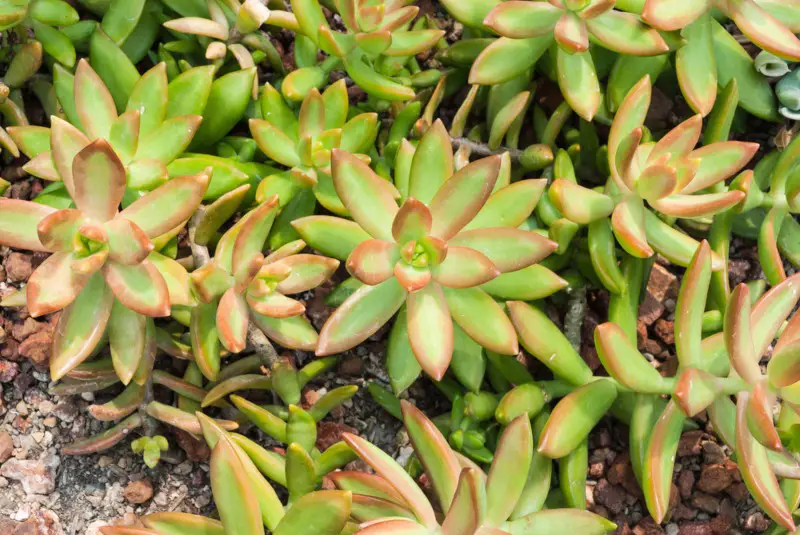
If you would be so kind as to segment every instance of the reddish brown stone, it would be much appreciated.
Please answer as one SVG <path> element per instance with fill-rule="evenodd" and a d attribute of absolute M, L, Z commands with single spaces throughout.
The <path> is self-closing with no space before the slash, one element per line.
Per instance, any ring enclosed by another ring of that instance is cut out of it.
<path fill-rule="evenodd" d="M 633 528 L 634 535 L 663 535 L 664 531 L 652 518 L 648 516 L 643 519 L 638 525 Z"/>
<path fill-rule="evenodd" d="M 7 383 L 13 381 L 19 372 L 19 366 L 17 363 L 6 360 L 0 360 L 0 383 Z"/>
<path fill-rule="evenodd" d="M 4 463 L 11 457 L 13 450 L 13 442 L 11 436 L 6 432 L 0 432 L 0 464 Z"/>
<path fill-rule="evenodd" d="M 661 354 L 663 350 L 663 348 L 660 343 L 656 340 L 652 339 L 649 339 L 644 342 L 643 348 L 644 352 L 650 353 L 652 355 L 657 356 Z"/>
<path fill-rule="evenodd" d="M 36 321 L 34 318 L 28 317 L 21 323 L 16 323 L 12 324 L 11 333 L 12 337 L 18 341 L 22 341 L 31 335 L 47 327 L 49 323 Z"/>
<path fill-rule="evenodd" d="M 731 532 L 732 523 L 730 519 L 725 516 L 721 514 L 712 519 L 710 524 L 714 535 L 729 535 Z"/>
<path fill-rule="evenodd" d="M 153 494 L 153 487 L 151 483 L 148 479 L 143 479 L 138 481 L 134 481 L 128 484 L 124 490 L 124 496 L 127 501 L 134 504 L 140 504 L 146 502 L 152 498 Z"/>
<path fill-rule="evenodd" d="M 702 441 L 705 436 L 705 432 L 698 430 L 684 432 L 679 442 L 677 453 L 678 457 L 693 456 L 699 456 L 702 451 Z"/>
<path fill-rule="evenodd" d="M 644 347 L 649 338 L 648 331 L 648 325 L 640 319 L 637 323 L 637 346 L 640 350 L 645 348 Z"/>
<path fill-rule="evenodd" d="M 738 482 L 742 481 L 741 474 L 738 468 L 738 465 L 730 459 L 726 458 L 724 462 L 724 466 L 728 471 L 732 478 L 734 482 Z"/>
<path fill-rule="evenodd" d="M 594 498 L 595 502 L 606 507 L 610 513 L 615 515 L 621 513 L 625 507 L 625 492 L 620 486 L 612 485 L 607 479 L 601 479 L 594 488 Z"/>
<path fill-rule="evenodd" d="M 675 521 L 690 520 L 694 519 L 696 515 L 696 511 L 692 509 L 681 503 L 677 503 L 673 510 L 670 518 Z"/>
<path fill-rule="evenodd" d="M 307 388 L 302 392 L 302 396 L 301 407 L 306 410 L 307 410 L 312 406 L 319 400 L 321 396 L 317 390 L 312 388 Z"/>
<path fill-rule="evenodd" d="M 608 471 L 608 479 L 612 484 L 622 486 L 630 495 L 638 497 L 642 497 L 641 489 L 636 479 L 628 454 L 620 454 L 615 458 Z"/>
<path fill-rule="evenodd" d="M 720 506 L 720 502 L 719 498 L 710 495 L 703 492 L 695 492 L 691 497 L 690 503 L 694 507 L 705 512 L 715 514 L 719 511 Z"/>
<path fill-rule="evenodd" d="M 691 494 L 692 490 L 695 480 L 694 474 L 689 470 L 685 470 L 680 473 L 678 480 L 678 485 L 680 494 L 682 498 L 687 499 Z"/>
<path fill-rule="evenodd" d="M 760 512 L 756 512 L 748 515 L 745 519 L 743 523 L 744 528 L 750 531 L 759 532 L 763 532 L 767 530 L 770 526 L 770 522 L 768 518 L 766 518 L 764 514 Z"/>
<path fill-rule="evenodd" d="M 190 460 L 197 462 L 207 461 L 210 457 L 210 450 L 205 441 L 194 438 L 191 434 L 181 430 L 176 430 L 175 433 L 177 442 L 180 448 L 184 450 Z"/>
<path fill-rule="evenodd" d="M 334 444 L 342 440 L 341 435 L 346 432 L 354 434 L 357 434 L 357 430 L 345 424 L 337 422 L 322 422 L 318 424 L 318 434 L 316 444 L 320 451 L 323 451 Z"/>
<path fill-rule="evenodd" d="M 45 367 L 49 361 L 51 352 L 53 334 L 49 329 L 40 331 L 26 338 L 19 346 L 19 354 L 29 359 L 38 367 Z"/>
<path fill-rule="evenodd" d="M 678 281 L 676 276 L 667 269 L 656 262 L 650 271 L 650 275 L 647 286 L 647 293 L 653 297 L 657 302 L 663 302 L 665 298 L 677 296 L 678 288 Z"/>
<path fill-rule="evenodd" d="M 39 510 L 24 522 L 16 527 L 15 531 L 13 531 L 13 535 L 61 535 L 64 533 L 58 518 L 53 512 L 45 510 Z"/>
<path fill-rule="evenodd" d="M 656 334 L 665 344 L 670 345 L 674 344 L 675 340 L 674 335 L 674 322 L 672 321 L 662 319 L 658 319 L 655 323 L 654 328 Z"/>
<path fill-rule="evenodd" d="M 30 276 L 32 272 L 32 255 L 16 252 L 12 252 L 6 260 L 5 265 L 6 274 L 9 281 L 16 282 L 26 281 Z"/>
<path fill-rule="evenodd" d="M 589 465 L 589 469 L 588 473 L 591 478 L 598 479 L 604 476 L 605 469 L 605 464 L 602 462 L 594 462 Z"/>
<path fill-rule="evenodd" d="M 657 319 L 661 317 L 664 312 L 665 308 L 662 302 L 658 301 L 651 295 L 648 293 L 639 308 L 639 320 L 648 326 L 652 325 Z"/>
<path fill-rule="evenodd" d="M 679 526 L 679 535 L 715 535 L 714 528 L 710 521 L 699 521 L 695 522 L 688 522 L 684 523 Z"/>
<path fill-rule="evenodd" d="M 737 482 L 732 484 L 724 490 L 733 500 L 737 501 L 743 501 L 749 496 L 749 492 L 745 484 L 741 482 Z"/>
<path fill-rule="evenodd" d="M 0 357 L 13 361 L 20 360 L 18 351 L 19 343 L 15 340 L 11 338 L 7 338 L 3 344 L 0 344 Z"/>
<path fill-rule="evenodd" d="M 697 487 L 704 492 L 709 493 L 717 493 L 726 489 L 732 482 L 732 476 L 725 466 L 717 464 L 715 465 L 705 465 L 703 468 L 697 484 Z"/>

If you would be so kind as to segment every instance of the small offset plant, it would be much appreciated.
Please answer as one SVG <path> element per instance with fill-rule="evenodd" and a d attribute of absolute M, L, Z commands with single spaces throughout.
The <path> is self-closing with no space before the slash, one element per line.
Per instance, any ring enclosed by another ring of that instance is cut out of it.
<path fill-rule="evenodd" d="M 156 467 L 160 461 L 161 453 L 169 449 L 169 445 L 167 439 L 163 436 L 158 435 L 151 437 L 141 437 L 135 440 L 131 444 L 131 448 L 134 454 L 142 454 L 146 466 L 152 469 Z"/>
<path fill-rule="evenodd" d="M 325 83 L 329 72 L 341 65 L 356 84 L 374 98 L 387 101 L 402 101 L 415 98 L 414 86 L 434 85 L 440 75 L 438 71 L 421 72 L 414 56 L 431 49 L 445 33 L 437 28 L 408 28 L 420 10 L 408 0 L 377 0 L 366 2 L 351 0 L 336 0 L 333 5 L 344 23 L 346 31 L 341 32 L 331 29 L 317 0 L 292 0 L 292 7 L 298 23 L 299 31 L 309 42 L 305 42 L 298 38 L 297 43 L 303 44 L 304 55 L 295 54 L 299 69 L 287 77 L 282 88 L 284 95 L 291 100 L 302 100 L 312 87 L 321 88 Z M 329 54 L 329 58 L 317 66 L 315 56 L 318 48 Z"/>
<path fill-rule="evenodd" d="M 729 141 L 708 144 L 702 148 L 694 149 L 701 136 L 702 118 L 699 114 L 683 122 L 656 142 L 644 140 L 644 121 L 651 99 L 651 80 L 646 75 L 630 92 L 617 112 L 609 134 L 608 155 L 611 177 L 604 192 L 599 192 L 565 179 L 557 178 L 549 190 L 550 199 L 567 218 L 581 224 L 595 225 L 598 231 L 603 224 L 599 220 L 610 216 L 611 227 L 618 242 L 627 253 L 639 258 L 647 258 L 658 252 L 677 264 L 685 266 L 695 250 L 697 241 L 665 224 L 655 213 L 672 218 L 704 218 L 728 210 L 744 200 L 746 193 L 738 190 L 720 191 L 712 189 L 742 169 L 758 150 L 758 144 Z M 613 265 L 613 279 L 621 279 L 620 269 Z M 716 258 L 715 269 L 722 269 L 721 259 Z"/>
<path fill-rule="evenodd" d="M 329 86 L 321 95 L 314 87 L 303 101 L 297 115 L 271 85 L 265 85 L 260 102 L 262 119 L 251 119 L 250 130 L 259 148 L 271 159 L 289 168 L 288 176 L 274 175 L 267 177 L 259 184 L 258 197 L 265 198 L 272 192 L 278 193 L 281 202 L 285 207 L 279 216 L 269 242 L 272 249 L 279 247 L 297 236 L 290 224 L 292 220 L 315 213 L 316 201 L 325 209 L 340 215 L 349 215 L 336 193 L 331 177 L 331 152 L 340 149 L 358 156 L 369 164 L 378 130 L 378 117 L 376 113 L 362 113 L 351 117 L 346 85 L 343 79 Z"/>
<path fill-rule="evenodd" d="M 446 8 L 463 23 L 476 28 L 488 28 L 501 36 L 476 58 L 470 73 L 470 82 L 483 85 L 492 85 L 504 82 L 534 66 L 541 56 L 549 51 L 564 98 L 579 115 L 590 122 L 597 113 L 603 101 L 599 81 L 590 50 L 589 36 L 602 46 L 624 55 L 641 56 L 655 56 L 669 52 L 669 47 L 659 33 L 643 24 L 635 15 L 614 9 L 614 2 L 594 0 L 519 1 L 500 3 L 480 19 L 481 9 L 466 11 L 455 0 L 444 2 Z"/>
<path fill-rule="evenodd" d="M 284 347 L 309 351 L 317 347 L 318 334 L 304 316 L 305 306 L 300 302 L 284 295 L 300 293 L 316 287 L 328 279 L 338 266 L 337 260 L 315 255 L 297 254 L 305 245 L 302 241 L 289 243 L 266 257 L 261 253 L 278 209 L 278 196 L 273 196 L 248 213 L 226 232 L 217 244 L 213 261 L 195 270 L 191 275 L 193 291 L 200 303 L 192 309 L 190 327 L 192 351 L 195 361 L 205 377 L 212 381 L 217 380 L 223 348 L 232 353 L 238 353 L 246 349 L 250 324 Z"/>

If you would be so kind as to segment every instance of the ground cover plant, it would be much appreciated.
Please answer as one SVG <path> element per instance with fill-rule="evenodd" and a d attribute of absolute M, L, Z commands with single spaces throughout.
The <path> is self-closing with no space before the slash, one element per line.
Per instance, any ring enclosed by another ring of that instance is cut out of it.
<path fill-rule="evenodd" d="M 130 452 L 149 474 L 172 474 L 176 457 L 206 462 L 210 496 L 201 505 L 139 508 L 133 518 L 105 519 L 92 529 L 105 535 L 339 535 L 540 535 L 560 530 L 584 534 L 796 533 L 800 509 L 800 200 L 800 39 L 800 2 L 788 0 L 0 0 L 0 388 L 0 411 L 14 436 L 0 429 L 0 481 L 20 480 L 28 495 L 53 493 L 49 468 L 28 458 L 30 376 L 49 381 L 47 396 L 91 401 L 69 436 L 52 450 L 65 460 Z M 9 518 L 11 533 L 64 529 L 37 509 Z M 712 450 L 698 483 L 681 457 L 704 455 Z"/>

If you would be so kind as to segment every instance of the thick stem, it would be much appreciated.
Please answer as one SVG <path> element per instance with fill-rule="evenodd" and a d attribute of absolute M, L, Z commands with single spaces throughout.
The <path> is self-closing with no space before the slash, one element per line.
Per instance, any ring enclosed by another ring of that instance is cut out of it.
<path fill-rule="evenodd" d="M 518 162 L 523 151 L 517 149 L 505 147 L 500 147 L 494 150 L 489 148 L 489 146 L 485 143 L 474 141 L 464 137 L 452 138 L 451 136 L 451 144 L 457 149 L 463 146 L 468 147 L 473 155 L 479 157 L 486 157 L 494 155 L 499 155 L 508 152 L 511 158 L 512 162 Z"/>
<path fill-rule="evenodd" d="M 251 322 L 248 328 L 248 336 L 247 334 L 248 347 L 243 354 L 250 353 L 255 353 L 261 360 L 265 366 L 269 369 L 278 361 L 279 356 L 271 343 L 264 333 Z M 188 223 L 188 238 L 195 266 L 195 270 L 211 262 L 211 258 L 207 247 L 196 244 L 195 239 L 196 228 L 203 216 L 204 208 L 201 206 Z"/>
<path fill-rule="evenodd" d="M 579 352 L 581 346 L 582 328 L 586 314 L 587 302 L 587 290 L 585 284 L 571 291 L 568 303 L 564 323 L 564 332 L 566 337 L 575 350 Z"/>
<path fill-rule="evenodd" d="M 205 208 L 200 206 L 190 220 L 188 226 L 188 239 L 194 263 L 195 270 L 209 263 L 211 260 L 210 254 L 207 247 L 199 245 L 195 242 L 195 237 L 196 229 L 203 217 L 205 212 Z"/>
<path fill-rule="evenodd" d="M 251 323 L 248 329 L 248 349 L 257 355 L 262 361 L 265 367 L 271 370 L 274 364 L 278 363 L 279 356 L 271 343 L 264 333 L 253 324 Z"/>

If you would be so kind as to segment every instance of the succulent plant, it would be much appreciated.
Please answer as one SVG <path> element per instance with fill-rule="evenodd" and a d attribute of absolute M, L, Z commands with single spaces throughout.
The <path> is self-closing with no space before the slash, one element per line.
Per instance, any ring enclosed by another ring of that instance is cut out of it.
<path fill-rule="evenodd" d="M 269 38 L 260 28 L 265 23 L 294 30 L 298 30 L 297 21 L 291 13 L 277 10 L 271 11 L 264 0 L 210 0 L 204 3 L 208 11 L 202 16 L 187 16 L 171 19 L 163 23 L 164 27 L 174 31 L 198 37 L 204 49 L 205 59 L 222 64 L 229 52 L 241 69 L 252 68 L 258 61 L 251 51 L 256 51 L 258 55 L 278 60 L 270 62 L 275 66 L 283 67 Z M 194 50 L 186 40 L 164 44 L 166 50 Z M 254 78 L 252 95 L 254 99 L 258 97 L 258 82 Z"/>
<path fill-rule="evenodd" d="M 51 129 L 38 126 L 9 127 L 9 133 L 24 154 L 32 159 L 23 167 L 28 173 L 48 181 L 61 181 L 66 186 L 71 177 L 72 160 L 79 151 L 98 138 L 107 140 L 117 159 L 123 164 L 124 177 L 130 190 L 128 202 L 166 182 L 168 178 L 167 166 L 189 146 L 202 120 L 198 114 L 176 114 L 168 99 L 165 65 L 161 63 L 149 71 L 135 84 L 126 105 L 127 110 L 119 116 L 112 93 L 86 60 L 80 60 L 74 77 L 65 70 L 56 71 L 56 88 L 62 88 L 61 104 L 70 123 L 58 117 L 51 117 Z"/>
<path fill-rule="evenodd" d="M 302 303 L 285 296 L 312 289 L 328 279 L 338 266 L 337 260 L 320 256 L 297 253 L 306 246 L 302 241 L 291 242 L 265 258 L 261 252 L 278 210 L 278 197 L 272 196 L 243 217 L 225 233 L 217 244 L 213 261 L 193 271 L 191 275 L 193 291 L 200 303 L 191 310 L 191 344 L 195 361 L 206 378 L 215 381 L 219 372 L 222 347 L 232 353 L 242 352 L 247 346 L 248 332 L 251 323 L 273 340 L 285 347 L 310 351 L 317 347 L 318 334 L 303 315 L 305 307 Z"/>
<path fill-rule="evenodd" d="M 462 8 L 452 1 L 445 2 L 445 7 L 463 23 L 476 28 L 487 28 L 502 36 L 483 50 L 475 60 L 470 73 L 470 82 L 485 85 L 492 85 L 506 81 L 532 67 L 546 51 L 550 51 L 558 82 L 565 99 L 580 116 L 589 121 L 596 115 L 603 102 L 598 77 L 589 48 L 589 35 L 598 44 L 621 54 L 636 56 L 656 56 L 669 52 L 669 47 L 658 32 L 641 23 L 635 15 L 616 10 L 613 1 L 597 0 L 580 0 L 524 1 L 498 3 L 481 19 L 482 10 L 478 9 L 461 14 Z"/>
<path fill-rule="evenodd" d="M 156 467 L 160 461 L 161 452 L 169 450 L 169 445 L 167 439 L 161 435 L 157 435 L 152 437 L 143 436 L 135 440 L 131 443 L 131 448 L 134 454 L 142 454 L 145 464 L 151 469 Z"/>
<path fill-rule="evenodd" d="M 794 243 L 800 227 L 794 216 L 800 208 L 797 203 L 797 184 L 793 177 L 795 167 L 800 157 L 800 141 L 796 136 L 782 152 L 772 152 L 762 159 L 748 179 L 750 185 L 747 198 L 739 210 L 740 214 L 733 216 L 732 229 L 740 234 L 758 241 L 758 255 L 766 280 L 771 284 L 775 285 L 786 279 L 787 275 L 784 265 L 784 258 L 796 266 L 800 259 L 800 251 Z"/>
<path fill-rule="evenodd" d="M 595 332 L 595 343 L 603 366 L 624 388 L 644 394 L 671 394 L 672 399 L 660 415 L 653 413 L 642 416 L 642 426 L 650 437 L 638 455 L 632 457 L 641 481 L 649 510 L 656 521 L 661 522 L 667 513 L 674 460 L 684 421 L 705 409 L 721 438 L 735 450 L 742 477 L 757 501 L 773 519 L 786 529 L 794 530 L 791 513 L 782 496 L 775 473 L 793 478 L 800 474 L 798 459 L 784 450 L 773 421 L 772 403 L 776 396 L 784 398 L 784 411 L 797 411 L 795 400 L 799 377 L 796 373 L 797 358 L 790 348 L 796 334 L 791 320 L 776 344 L 768 375 L 763 377 L 758 365 L 759 357 L 770 344 L 800 297 L 794 279 L 788 279 L 762 296 L 752 309 L 747 285 L 736 287 L 729 301 L 723 332 L 702 340 L 702 318 L 712 273 L 711 250 L 705 241 L 696 252 L 683 280 L 677 303 L 675 326 L 676 351 L 680 365 L 677 375 L 672 378 L 664 377 L 652 368 L 619 326 L 613 323 L 601 324 Z M 733 394 L 737 397 L 736 409 L 730 399 Z"/>
<path fill-rule="evenodd" d="M 323 478 L 357 458 L 351 449 L 343 442 L 334 443 L 323 452 L 316 447 L 317 433 L 317 423 L 325 417 L 329 411 L 353 396 L 358 388 L 354 386 L 344 386 L 332 390 L 322 397 L 306 411 L 292 403 L 287 407 L 266 409 L 238 396 L 231 396 L 231 400 L 243 415 L 274 440 L 286 445 L 286 452 L 269 451 L 242 435 L 232 434 L 231 438 L 248 454 L 259 469 L 267 478 L 288 490 L 290 502 L 294 502 L 305 494 L 317 488 Z"/>
<path fill-rule="evenodd" d="M 639 258 L 648 258 L 657 251 L 679 265 L 686 266 L 698 245 L 695 240 L 668 225 L 646 207 L 645 202 L 656 212 L 671 219 L 707 217 L 732 208 L 745 199 L 746 193 L 738 190 L 718 191 L 712 188 L 739 171 L 753 156 L 758 148 L 757 144 L 732 141 L 716 142 L 694 150 L 701 134 L 702 118 L 699 114 L 685 121 L 666 134 L 656 143 L 643 141 L 643 122 L 650 102 L 651 86 L 649 77 L 645 76 L 629 93 L 616 115 L 609 134 L 608 155 L 611 177 L 603 194 L 562 178 L 556 179 L 549 191 L 550 200 L 567 218 L 581 224 L 606 225 L 598 221 L 610 215 L 610 223 L 617 241 L 627 253 Z M 717 256 L 714 261 L 715 271 L 723 268 L 723 260 Z M 612 279 L 620 279 L 619 270 L 614 263 Z"/>
<path fill-rule="evenodd" d="M 684 30 L 713 8 L 718 9 L 736 24 L 740 31 L 761 48 L 783 58 L 796 61 L 800 60 L 800 41 L 794 34 L 800 30 L 800 9 L 796 4 L 770 0 L 737 0 L 726 2 L 720 2 L 709 0 L 672 2 L 668 0 L 645 0 L 642 12 L 642 19 L 652 27 L 665 31 Z"/>
<path fill-rule="evenodd" d="M 413 381 L 421 369 L 436 380 L 441 379 L 450 364 L 454 346 L 454 323 L 481 346 L 504 355 L 517 353 L 517 339 L 509 319 L 487 291 L 502 295 L 525 289 L 502 281 L 485 291 L 480 287 L 505 273 L 524 272 L 555 249 L 555 244 L 536 233 L 515 228 L 527 218 L 541 193 L 542 181 L 521 181 L 500 189 L 492 196 L 500 169 L 500 156 L 476 161 L 453 174 L 452 147 L 443 125 L 439 121 L 422 137 L 408 169 L 394 176 L 401 194 L 407 197 L 401 208 L 397 207 L 394 188 L 355 156 L 338 150 L 333 152 L 333 184 L 355 222 L 323 216 L 304 217 L 293 223 L 303 238 L 313 247 L 338 258 L 347 258 L 347 268 L 363 285 L 338 308 L 322 328 L 316 355 L 328 355 L 350 349 L 373 334 L 406 304 L 389 350 L 389 358 L 396 363 L 397 380 L 401 390 Z"/>
<path fill-rule="evenodd" d="M 143 357 L 150 318 L 169 315 L 171 304 L 191 304 L 186 270 L 173 260 L 153 252 L 152 240 L 182 225 L 199 205 L 209 180 L 208 174 L 176 178 L 148 193 L 120 212 L 118 208 L 125 191 L 125 168 L 108 142 L 101 138 L 79 147 L 73 159 L 57 152 L 61 175 L 76 207 L 59 210 L 35 202 L 7 199 L 0 200 L 0 226 L 3 230 L 2 243 L 17 248 L 54 253 L 32 275 L 26 288 L 26 305 L 31 315 L 36 317 L 66 308 L 60 317 L 51 360 L 51 373 L 54 380 L 59 379 L 90 356 L 101 341 L 107 328 L 115 369 L 125 385 L 135 377 Z M 66 136 L 77 131 L 66 128 L 65 143 L 72 139 Z M 146 370 L 136 381 L 141 383 L 148 374 Z"/>
<path fill-rule="evenodd" d="M 760 118 L 775 121 L 779 120 L 775 97 L 769 83 L 755 72 L 753 60 L 747 50 L 715 18 L 712 5 L 728 15 L 753 42 L 766 50 L 774 51 L 788 59 L 800 52 L 800 43 L 789 28 L 798 28 L 800 9 L 794 5 L 769 0 L 756 2 L 749 0 L 730 2 L 673 2 L 658 0 L 634 0 L 624 2 L 626 9 L 639 13 L 648 24 L 660 30 L 679 30 L 682 43 L 675 53 L 674 64 L 680 88 L 687 102 L 695 112 L 706 116 L 713 110 L 719 91 L 735 79 L 740 91 L 739 106 Z M 645 59 L 620 56 L 613 67 L 608 84 L 607 103 L 611 111 L 615 110 L 628 90 L 646 72 L 655 80 L 667 68 L 668 56 Z"/>
<path fill-rule="evenodd" d="M 260 102 L 263 119 L 250 119 L 250 130 L 260 149 L 271 159 L 289 168 L 287 173 L 266 177 L 259 185 L 256 198 L 263 199 L 278 192 L 283 208 L 268 242 L 273 250 L 296 238 L 297 234 L 290 225 L 291 220 L 314 213 L 316 206 L 314 199 L 326 209 L 339 215 L 349 215 L 335 191 L 331 177 L 331 150 L 339 149 L 355 154 L 369 164 L 378 130 L 378 116 L 374 113 L 363 113 L 350 117 L 348 95 L 344 79 L 329 86 L 322 94 L 313 88 L 303 102 L 297 115 L 271 85 L 265 85 Z"/>
<path fill-rule="evenodd" d="M 272 486 L 265 480 L 260 471 L 267 467 L 277 467 L 280 456 L 255 446 L 258 450 L 249 449 L 251 441 L 243 437 L 232 436 L 206 416 L 198 414 L 205 439 L 213 449 L 211 457 L 211 484 L 220 520 L 182 513 L 157 513 L 145 516 L 141 519 L 147 529 L 141 531 L 148 534 L 165 535 L 199 532 L 213 534 L 235 533 L 245 535 L 265 534 L 265 528 L 277 535 L 297 535 L 304 533 L 315 535 L 337 535 L 356 531 L 347 527 L 351 509 L 351 493 L 346 491 L 317 490 L 313 474 L 316 467 L 324 463 L 324 453 L 315 460 L 309 454 L 316 434 L 309 416 L 300 409 L 295 410 L 285 430 L 291 443 L 287 451 L 286 477 L 291 482 L 289 503 L 284 507 Z M 125 528 L 108 527 L 102 528 L 103 535 L 126 535 Z"/>
<path fill-rule="evenodd" d="M 407 402 L 402 402 L 402 416 L 411 442 L 432 487 L 441 515 L 414 480 L 388 455 L 362 438 L 347 433 L 343 437 L 353 450 L 376 472 L 377 476 L 345 471 L 330 475 L 338 488 L 353 491 L 352 516 L 362 522 L 359 533 L 366 535 L 401 532 L 422 534 L 435 533 L 473 534 L 478 533 L 533 535 L 565 529 L 587 534 L 602 534 L 616 529 L 614 524 L 592 513 L 575 509 L 551 509 L 543 511 L 530 511 L 527 492 L 539 481 L 529 478 L 533 449 L 533 439 L 529 418 L 523 413 L 506 427 L 498 441 L 497 452 L 487 476 L 477 465 L 453 452 L 440 432 L 419 410 Z"/>
<path fill-rule="evenodd" d="M 372 97 L 388 101 L 409 100 L 415 96 L 413 85 L 431 85 L 438 80 L 438 71 L 421 71 L 413 56 L 431 49 L 445 34 L 441 29 L 408 28 L 417 15 L 420 8 L 410 5 L 412 0 L 376 0 L 368 2 L 357 2 L 353 0 L 337 0 L 333 3 L 344 24 L 346 31 L 341 32 L 331 29 L 317 0 L 292 0 L 292 6 L 301 34 L 311 42 L 307 47 L 315 53 L 317 47 L 330 55 L 330 60 L 316 66 L 316 61 L 306 61 L 285 79 L 282 88 L 284 95 L 292 100 L 302 100 L 310 88 L 323 86 L 329 71 L 341 64 L 354 82 Z"/>
<path fill-rule="evenodd" d="M 72 5 L 62 0 L 18 0 L 5 2 L 0 13 L 0 32 L 8 33 L 12 32 L 21 38 L 23 43 L 18 49 L 5 77 L 5 82 L 12 87 L 18 87 L 40 68 L 43 51 L 68 68 L 72 68 L 76 60 L 76 51 L 72 40 L 68 33 L 75 24 L 82 25 L 88 24 L 93 27 L 94 21 L 80 22 L 79 14 Z M 28 30 L 32 33 L 34 39 L 29 39 Z"/>

